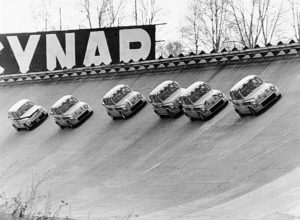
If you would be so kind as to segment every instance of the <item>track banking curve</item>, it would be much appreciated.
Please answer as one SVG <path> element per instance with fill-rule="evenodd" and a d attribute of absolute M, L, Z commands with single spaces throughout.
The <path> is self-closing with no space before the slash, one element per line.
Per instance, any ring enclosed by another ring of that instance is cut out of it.
<path fill-rule="evenodd" d="M 218 219 L 294 219 L 293 216 L 300 216 L 299 204 L 300 162 L 300 119 L 299 115 L 300 103 L 300 91 L 299 58 L 282 60 L 215 67 L 200 69 L 180 70 L 114 78 L 33 84 L 15 85 L 0 87 L 0 174 L 11 167 L 4 177 L 5 183 L 0 186 L 0 190 L 12 195 L 29 187 L 33 174 L 43 174 L 49 170 L 49 177 L 43 185 L 45 189 L 51 184 L 52 198 L 54 202 L 62 199 L 72 204 L 72 217 L 79 219 L 112 219 L 125 219 L 128 214 L 132 214 L 131 219 L 203 219 L 207 220 Z M 110 88 L 121 83 L 126 84 L 147 96 L 154 87 L 165 80 L 177 80 L 184 88 L 199 80 L 208 82 L 211 86 L 228 94 L 229 89 L 240 79 L 251 74 L 256 74 L 279 87 L 283 95 L 279 101 L 264 113 L 257 117 L 240 118 L 234 111 L 231 103 L 215 117 L 205 122 L 197 121 L 191 123 L 185 115 L 175 119 L 161 119 L 156 116 L 149 104 L 130 119 L 112 121 L 101 104 L 101 99 Z M 18 100 L 25 97 L 49 109 L 56 100 L 65 94 L 72 94 L 93 106 L 94 114 L 87 121 L 77 128 L 60 130 L 51 116 L 35 130 L 16 132 L 7 119 L 7 109 Z"/>

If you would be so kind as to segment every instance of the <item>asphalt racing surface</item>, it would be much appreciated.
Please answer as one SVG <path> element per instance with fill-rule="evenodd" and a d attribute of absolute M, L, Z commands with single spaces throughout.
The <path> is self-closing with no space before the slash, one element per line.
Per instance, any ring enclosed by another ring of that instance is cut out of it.
<path fill-rule="evenodd" d="M 0 190 L 12 195 L 29 188 L 34 175 L 42 176 L 49 171 L 48 177 L 42 185 L 47 190 L 51 185 L 51 196 L 54 206 L 59 200 L 69 201 L 72 217 L 79 219 L 127 219 L 128 214 L 133 219 L 146 219 L 165 220 L 169 219 L 200 220 L 296 219 L 300 214 L 300 85 L 300 61 L 296 59 L 278 61 L 189 70 L 181 70 L 107 79 L 86 80 L 67 82 L 19 85 L 0 87 L 0 173 L 5 172 Z M 266 81 L 274 84 L 282 91 L 282 98 L 261 115 L 240 118 L 234 111 L 231 103 L 215 117 L 207 121 L 190 121 L 184 115 L 176 119 L 161 119 L 155 115 L 149 103 L 130 119 L 113 121 L 106 113 L 101 100 L 105 93 L 114 86 L 121 83 L 126 84 L 147 96 L 154 87 L 165 80 L 175 80 L 185 87 L 199 80 L 208 82 L 213 88 L 220 90 L 228 95 L 229 89 L 240 79 L 251 74 L 257 74 Z M 43 124 L 31 131 L 16 132 L 7 118 L 7 109 L 21 98 L 28 98 L 49 110 L 54 101 L 67 94 L 72 94 L 91 105 L 95 113 L 78 128 L 61 130 L 50 116 Z"/>

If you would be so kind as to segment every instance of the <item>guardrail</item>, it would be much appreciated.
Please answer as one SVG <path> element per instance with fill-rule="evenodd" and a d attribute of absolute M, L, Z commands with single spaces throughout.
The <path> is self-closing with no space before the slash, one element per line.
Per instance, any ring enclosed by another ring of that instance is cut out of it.
<path fill-rule="evenodd" d="M 275 46 L 268 44 L 267 46 L 262 48 L 258 46 L 252 49 L 245 48 L 241 50 L 234 48 L 230 51 L 223 50 L 219 53 L 212 52 L 208 54 L 201 52 L 198 54 L 191 53 L 185 56 L 181 54 L 177 57 L 170 56 L 167 58 L 159 57 L 158 59 L 145 61 L 141 59 L 141 60 L 137 62 L 131 61 L 124 63 L 109 65 L 103 65 L 98 66 L 69 69 L 53 71 L 30 73 L 20 74 L 0 75 L 0 85 L 8 85 L 22 83 L 27 83 L 75 79 L 88 78 L 107 77 L 115 75 L 134 74 L 138 74 L 143 72 L 166 71 L 176 68 L 199 68 L 208 66 L 212 66 L 250 62 L 260 62 L 269 60 L 280 59 L 299 56 L 300 50 L 300 44 L 292 41 L 288 44 L 284 44 L 280 42 Z"/>

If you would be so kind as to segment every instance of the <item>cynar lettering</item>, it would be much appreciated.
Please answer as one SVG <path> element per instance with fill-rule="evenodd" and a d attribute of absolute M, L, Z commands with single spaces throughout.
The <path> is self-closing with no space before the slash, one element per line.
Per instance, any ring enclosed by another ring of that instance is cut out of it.
<path fill-rule="evenodd" d="M 5 34 L 0 35 L 0 72 L 6 74 L 56 70 L 65 68 L 70 69 L 75 67 L 79 67 L 113 63 L 118 63 L 121 61 L 127 62 L 131 59 L 135 61 L 142 59 L 146 60 L 155 58 L 155 25 L 141 26 L 100 29 L 90 29 L 66 31 L 42 32 L 33 33 Z"/>

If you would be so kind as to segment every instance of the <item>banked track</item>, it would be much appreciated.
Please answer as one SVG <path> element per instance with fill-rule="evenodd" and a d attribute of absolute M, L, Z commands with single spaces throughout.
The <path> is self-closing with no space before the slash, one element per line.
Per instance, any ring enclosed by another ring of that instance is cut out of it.
<path fill-rule="evenodd" d="M 0 174 L 10 168 L 2 178 L 1 191 L 5 191 L 9 196 L 29 188 L 34 174 L 44 175 L 49 169 L 49 176 L 42 186 L 47 191 L 51 184 L 51 196 L 54 205 L 63 199 L 71 204 L 72 218 L 83 219 L 117 219 L 123 219 L 131 213 L 133 219 L 201 219 L 205 220 L 218 219 L 294 219 L 299 216 L 300 192 L 300 147 L 300 119 L 299 115 L 300 103 L 300 62 L 297 54 L 294 58 L 286 58 L 256 62 L 209 66 L 200 69 L 194 68 L 174 68 L 169 71 L 155 72 L 114 77 L 97 78 L 93 80 L 56 81 L 39 84 L 12 84 L 0 87 Z M 153 112 L 149 104 L 129 120 L 111 121 L 101 103 L 101 98 L 114 85 L 124 82 L 147 96 L 152 89 L 161 82 L 168 79 L 175 80 L 185 87 L 198 80 L 206 81 L 215 88 L 228 94 L 229 89 L 240 79 L 250 74 L 256 74 L 279 87 L 283 95 L 279 102 L 258 117 L 239 118 L 230 104 L 214 118 L 205 122 L 197 121 L 191 122 L 184 116 L 177 119 L 159 119 Z M 59 129 L 50 116 L 41 126 L 29 132 L 15 132 L 6 117 L 8 108 L 18 100 L 25 97 L 49 109 L 56 100 L 66 94 L 72 94 L 89 103 L 94 109 L 92 117 L 79 127 L 74 129 Z"/>

